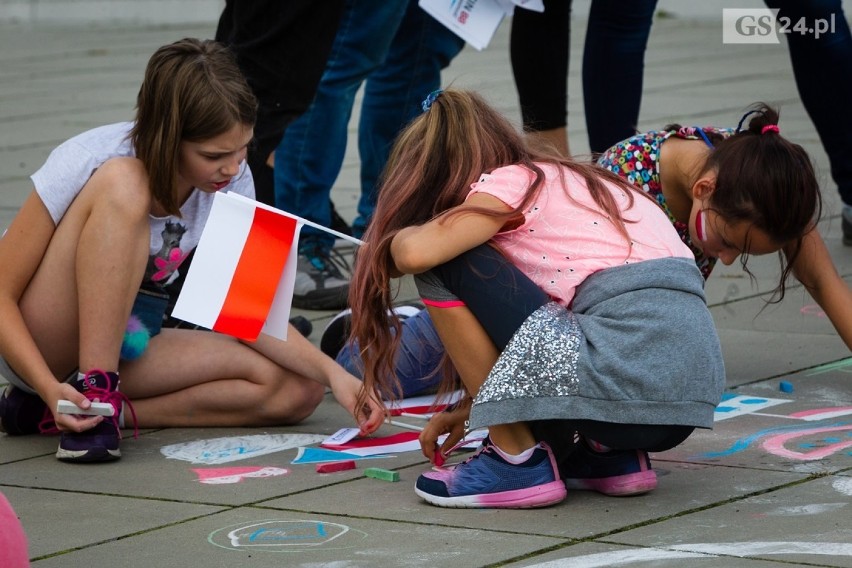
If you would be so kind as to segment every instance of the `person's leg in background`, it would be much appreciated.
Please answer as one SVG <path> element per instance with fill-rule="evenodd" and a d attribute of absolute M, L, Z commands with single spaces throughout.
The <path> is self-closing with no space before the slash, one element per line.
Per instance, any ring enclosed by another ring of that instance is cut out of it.
<path fill-rule="evenodd" d="M 541 13 L 516 7 L 513 14 L 510 41 L 510 58 L 514 80 L 519 99 L 524 129 L 533 141 L 551 145 L 564 156 L 571 155 L 567 131 L 567 85 L 569 65 L 571 0 L 544 0 L 545 11 Z"/>
<path fill-rule="evenodd" d="M 585 114 L 590 148 L 594 158 L 614 144 L 635 134 L 639 115 L 643 87 L 644 57 L 657 0 L 592 0 L 589 17 L 583 57 L 583 87 Z"/>
<path fill-rule="evenodd" d="M 266 163 L 269 155 L 279 143 L 287 125 L 309 107 L 325 68 L 344 8 L 344 0 L 325 0 L 318 2 L 311 0 L 254 0 L 247 2 L 227 0 L 218 23 L 215 39 L 229 45 L 234 52 L 239 66 L 259 101 L 258 118 L 247 159 L 254 178 L 258 200 L 268 204 L 275 204 L 272 171 Z"/>
<path fill-rule="evenodd" d="M 326 68 L 310 108 L 289 126 L 274 155 L 275 206 L 326 227 L 331 225 L 330 193 L 342 165 L 347 142 L 347 130 L 356 94 L 363 81 L 383 63 L 405 12 L 407 0 L 347 0 L 346 7 Z M 293 304 L 302 309 L 340 309 L 346 305 L 349 283 L 330 257 L 335 237 L 321 230 L 305 227 L 301 234 L 299 249 L 299 265 Z"/>
<path fill-rule="evenodd" d="M 362 237 L 375 206 L 379 177 L 386 164 L 391 146 L 397 135 L 408 122 L 422 111 L 421 104 L 428 94 L 441 86 L 441 70 L 447 67 L 464 46 L 464 41 L 449 29 L 422 10 L 416 0 L 409 0 L 404 17 L 390 47 L 385 63 L 371 75 L 366 82 L 358 129 L 358 144 L 361 163 L 361 194 L 358 206 L 358 215 L 352 225 L 354 237 Z"/>
<path fill-rule="evenodd" d="M 843 203 L 842 220 L 844 245 L 852 245 L 852 162 L 849 158 L 852 153 L 852 107 L 848 106 L 852 98 L 852 35 L 843 10 L 841 0 L 765 0 L 768 8 L 779 9 L 778 18 L 788 18 L 791 32 L 786 35 L 796 83 L 802 102 L 816 129 L 829 160 L 832 178 L 837 185 Z M 820 34 L 814 32 L 802 34 L 793 30 L 797 23 L 803 22 L 808 29 L 815 29 L 818 21 L 829 29 Z"/>

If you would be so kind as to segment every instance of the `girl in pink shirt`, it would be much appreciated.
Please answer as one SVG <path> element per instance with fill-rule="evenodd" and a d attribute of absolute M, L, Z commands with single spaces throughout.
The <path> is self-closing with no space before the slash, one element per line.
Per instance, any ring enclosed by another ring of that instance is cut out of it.
<path fill-rule="evenodd" d="M 489 437 L 474 456 L 450 469 L 439 468 L 420 475 L 415 491 L 430 504 L 452 507 L 537 507 L 558 503 L 567 495 L 563 476 L 579 483 L 596 473 L 598 489 L 612 495 L 643 493 L 657 486 L 646 451 L 662 451 L 681 443 L 696 427 L 709 428 L 725 382 L 721 351 L 703 293 L 703 280 L 689 251 L 653 200 L 607 171 L 528 148 L 519 132 L 475 93 L 454 90 L 432 93 L 424 103 L 424 111 L 398 138 L 386 170 L 375 213 L 358 258 L 351 287 L 352 335 L 361 345 L 364 362 L 364 399 L 375 392 L 392 398 L 400 388 L 392 372 L 401 326 L 391 311 L 395 293 L 392 278 L 412 273 L 461 385 L 472 396 L 455 412 L 436 414 L 420 438 L 424 454 L 439 465 L 436 438 L 447 431 L 452 441 L 461 438 L 464 417 L 472 428 L 489 427 Z M 452 388 L 451 373 L 443 386 Z M 676 343 L 678 350 L 662 348 Z"/>

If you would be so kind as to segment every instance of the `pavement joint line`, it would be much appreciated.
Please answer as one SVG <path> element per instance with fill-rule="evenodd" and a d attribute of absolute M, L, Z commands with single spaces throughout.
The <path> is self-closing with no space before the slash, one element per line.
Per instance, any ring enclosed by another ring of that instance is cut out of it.
<path fill-rule="evenodd" d="M 827 363 L 821 363 L 790 370 L 766 377 L 756 379 L 751 381 L 740 383 L 734 386 L 726 387 L 726 390 L 735 391 L 743 387 L 750 386 L 771 380 L 790 376 L 797 373 L 816 370 L 816 372 L 804 376 L 811 377 L 818 374 L 835 370 L 840 367 L 840 363 L 852 360 L 850 357 L 844 357 Z"/>
<path fill-rule="evenodd" d="M 115 537 L 95 542 L 90 543 L 76 547 L 54 552 L 46 555 L 31 558 L 29 562 L 34 563 L 43 560 L 57 557 L 94 547 L 123 540 L 177 526 L 230 511 L 230 509 L 229 509 L 192 517 L 178 521 L 167 523 Z"/>

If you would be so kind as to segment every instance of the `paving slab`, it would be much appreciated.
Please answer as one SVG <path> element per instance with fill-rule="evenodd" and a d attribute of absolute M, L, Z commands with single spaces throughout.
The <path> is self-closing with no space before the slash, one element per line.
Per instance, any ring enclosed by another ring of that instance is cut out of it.
<path fill-rule="evenodd" d="M 683 518 L 672 519 L 651 527 L 643 527 L 610 537 L 613 541 L 642 546 L 667 547 L 676 545 L 678 550 L 719 554 L 725 549 L 724 555 L 811 563 L 818 566 L 852 567 L 852 530 L 848 521 L 852 507 L 848 494 L 834 488 L 839 479 L 830 475 L 777 490 L 741 499 L 693 514 L 687 523 Z"/>
<path fill-rule="evenodd" d="M 577 544 L 569 544 L 560 549 L 514 563 L 506 564 L 507 567 L 520 568 L 608 568 L 612 566 L 644 568 L 648 567 L 661 568 L 701 567 L 750 568 L 786 568 L 811 566 L 815 564 L 805 564 L 736 558 L 726 554 L 729 547 L 723 544 L 713 553 L 705 551 L 697 552 L 672 548 L 661 548 L 642 546 L 627 546 L 594 542 L 586 542 Z"/>
<path fill-rule="evenodd" d="M 76 477 L 77 484 L 76 491 L 67 492 L 30 488 L 3 487 L 3 492 L 10 501 L 15 503 L 16 510 L 27 533 L 31 558 L 46 557 L 79 548 L 88 548 L 112 540 L 126 538 L 139 533 L 156 529 L 214 513 L 223 508 L 206 505 L 199 505 L 182 502 L 171 502 L 161 499 L 134 499 L 102 494 L 104 489 L 84 475 Z M 47 522 L 52 519 L 59 522 Z"/>
<path fill-rule="evenodd" d="M 625 566 L 769 568 L 784 566 L 852 566 L 848 517 L 852 503 L 852 356 L 799 284 L 791 279 L 787 299 L 777 307 L 764 305 L 780 274 L 776 257 L 750 258 L 754 282 L 737 265 L 717 268 L 705 288 L 726 358 L 727 390 L 713 431 L 698 431 L 677 449 L 651 455 L 660 486 L 650 495 L 621 499 L 573 490 L 562 504 L 542 510 L 514 511 L 445 510 L 427 505 L 413 493 L 414 480 L 430 466 L 417 451 L 358 463 L 356 470 L 317 475 L 313 464 L 294 464 L 299 445 L 316 448 L 316 440 L 352 423 L 330 394 L 311 418 L 296 426 L 259 429 L 180 429 L 143 431 L 137 440 L 126 430 L 120 462 L 79 468 L 55 461 L 56 437 L 0 437 L 0 489 L 14 506 L 28 534 L 34 567 L 132 566 L 519 566 L 560 567 Z M 160 45 L 188 36 L 212 37 L 217 13 L 204 23 L 171 25 L 133 24 L 0 24 L 0 232 L 6 227 L 30 190 L 29 177 L 57 143 L 87 128 L 132 117 L 140 75 L 150 54 Z M 823 188 L 825 211 L 819 227 L 840 274 L 852 283 L 852 249 L 841 244 L 838 197 L 828 174 L 827 159 L 795 89 L 786 44 L 733 46 L 721 43 L 721 1 L 660 0 L 647 52 L 640 130 L 657 128 L 672 122 L 734 126 L 747 105 L 761 99 L 781 106 L 781 130 L 811 153 Z M 486 51 L 465 48 L 444 73 L 444 84 L 479 90 L 515 123 L 521 121 L 508 58 L 509 28 L 504 23 Z M 588 0 L 574 0 L 569 81 L 569 127 L 573 152 L 581 157 L 588 153 L 583 112 L 581 64 Z M 359 191 L 357 137 L 359 93 L 351 121 L 344 165 L 332 195 L 343 218 L 352 220 Z M 334 311 L 294 311 L 312 321 L 315 344 Z M 363 477 L 368 465 L 399 471 L 401 481 L 392 483 Z M 410 277 L 400 282 L 399 301 L 417 299 Z M 741 6 L 762 7 L 762 0 L 743 0 Z M 779 390 L 781 380 L 792 385 L 792 393 Z M 403 431 L 384 425 L 382 435 Z"/>
<path fill-rule="evenodd" d="M 456 527 L 461 526 L 498 531 L 515 531 L 525 526 L 524 532 L 557 537 L 580 539 L 619 531 L 624 527 L 656 522 L 687 510 L 700 509 L 731 498 L 731 487 L 748 494 L 757 493 L 806 479 L 808 474 L 749 470 L 744 468 L 716 467 L 706 464 L 659 461 L 655 455 L 654 462 L 660 478 L 660 485 L 653 494 L 628 498 L 611 498 L 592 492 L 574 491 L 559 505 L 542 510 L 475 510 L 445 509 L 427 506 L 412 490 L 417 476 L 429 468 L 425 463 L 400 470 L 401 482 L 386 484 L 370 479 L 359 479 L 325 488 L 321 492 L 309 491 L 262 503 L 267 506 L 334 513 L 340 500 L 348 500 L 353 509 L 372 517 L 371 511 L 381 511 L 382 518 Z M 703 487 L 701 492 L 691 491 L 696 486 Z M 381 485 L 380 492 L 376 492 L 376 484 Z"/>
<path fill-rule="evenodd" d="M 351 568 L 422 567 L 469 565 L 492 565 L 559 544 L 559 540 L 539 536 L 499 533 L 454 527 L 451 536 L 445 527 L 342 516 L 265 510 L 257 508 L 246 508 L 208 516 L 135 536 L 132 540 L 119 540 L 34 563 L 39 568 L 78 566 L 99 566 L 136 567 L 143 563 L 147 566 L 203 566 L 207 568 L 242 566 L 343 567 Z"/>

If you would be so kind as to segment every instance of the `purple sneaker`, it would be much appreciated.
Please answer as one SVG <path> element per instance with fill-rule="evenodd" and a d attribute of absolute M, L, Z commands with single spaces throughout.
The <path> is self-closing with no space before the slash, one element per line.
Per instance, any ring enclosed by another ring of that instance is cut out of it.
<path fill-rule="evenodd" d="M 643 494 L 654 490 L 657 486 L 657 477 L 651 466 L 650 460 L 647 452 L 640 450 L 613 450 L 606 452 L 596 452 L 590 449 L 586 441 L 581 439 L 575 450 L 561 465 L 561 474 L 567 488 L 578 490 L 593 490 L 609 496 L 627 496 Z"/>
<path fill-rule="evenodd" d="M 415 492 L 429 503 L 437 506 L 467 508 L 530 508 L 547 506 L 558 503 L 565 499 L 567 491 L 559 477 L 557 467 L 550 448 L 544 443 L 538 444 L 530 458 L 522 464 L 511 464 L 502 457 L 499 450 L 486 439 L 482 446 L 473 456 L 451 468 L 441 468 L 421 474 L 416 483 Z"/>
<path fill-rule="evenodd" d="M 9 384 L 0 396 L 0 431 L 12 436 L 42 433 L 52 433 L 51 428 L 53 418 L 46 405 L 39 396 L 27 393 Z"/>
<path fill-rule="evenodd" d="M 92 370 L 83 377 L 72 380 L 71 384 L 89 399 L 112 404 L 115 409 L 114 415 L 105 419 L 93 428 L 80 433 L 72 432 L 62 432 L 56 456 L 59 460 L 79 463 L 117 460 L 121 455 L 119 444 L 121 436 L 118 421 L 122 408 L 122 403 L 127 402 L 132 411 L 129 401 L 124 394 L 118 392 L 119 378 L 116 373 Z"/>

